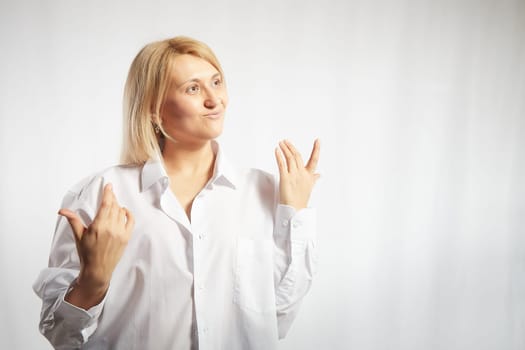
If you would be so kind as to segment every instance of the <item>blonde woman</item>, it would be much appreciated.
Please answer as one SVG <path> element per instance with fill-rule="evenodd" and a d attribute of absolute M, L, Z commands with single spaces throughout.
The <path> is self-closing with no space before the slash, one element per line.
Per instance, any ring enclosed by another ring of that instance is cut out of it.
<path fill-rule="evenodd" d="M 42 271 L 33 287 L 43 301 L 40 330 L 57 349 L 265 349 L 276 349 L 278 339 L 285 336 L 311 283 L 315 261 L 314 254 L 315 212 L 307 206 L 312 189 L 319 175 L 315 171 L 321 149 L 317 140 L 307 163 L 289 141 L 281 141 L 275 151 L 279 180 L 259 169 L 239 170 L 229 163 L 215 139 L 221 134 L 228 100 L 223 71 L 213 52 L 203 43 L 187 37 L 178 37 L 146 45 L 134 59 L 129 72 L 124 95 L 124 141 L 121 165 L 107 169 L 75 186 L 64 199 L 52 245 L 48 267 Z"/>

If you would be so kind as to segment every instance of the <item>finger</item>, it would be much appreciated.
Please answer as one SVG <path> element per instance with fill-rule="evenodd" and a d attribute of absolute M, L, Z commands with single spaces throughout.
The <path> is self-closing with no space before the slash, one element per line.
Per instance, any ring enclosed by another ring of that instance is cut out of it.
<path fill-rule="evenodd" d="M 125 210 L 123 213 L 123 207 L 121 207 L 117 199 L 112 187 L 109 189 L 111 189 L 110 193 L 112 200 L 112 204 L 111 209 L 109 213 L 110 219 L 115 220 L 119 220 L 122 212 L 125 216 Z"/>
<path fill-rule="evenodd" d="M 125 224 L 127 219 L 126 218 L 126 214 L 127 214 L 124 208 L 122 206 L 118 211 L 118 218 L 117 218 L 119 223 L 121 223 Z"/>
<path fill-rule="evenodd" d="M 294 170 L 298 167 L 296 163 L 295 158 L 292 153 L 288 146 L 282 141 L 279 144 L 279 145 L 285 157 L 287 165 L 287 170 L 290 171 Z"/>
<path fill-rule="evenodd" d="M 118 219 L 118 224 L 125 229 L 123 230 L 125 231 L 127 230 L 126 225 L 126 224 L 128 221 L 128 215 L 130 215 L 132 214 L 128 211 L 127 211 L 125 207 L 120 207 L 117 221 Z"/>
<path fill-rule="evenodd" d="M 64 208 L 59 210 L 58 214 L 65 217 L 68 221 L 70 225 L 77 240 L 81 240 L 83 234 L 85 230 L 85 229 L 84 225 L 82 221 L 76 213 L 70 210 Z"/>
<path fill-rule="evenodd" d="M 125 211 L 126 220 L 125 229 L 128 236 L 131 234 L 135 222 L 134 217 L 130 211 L 126 208 L 125 207 L 121 208 Z"/>
<path fill-rule="evenodd" d="M 300 153 L 289 140 L 284 140 L 285 144 L 287 145 L 295 159 L 295 161 L 297 165 L 297 167 L 301 168 L 304 167 L 304 163 L 302 157 Z"/>
<path fill-rule="evenodd" d="M 285 163 L 281 152 L 279 148 L 277 147 L 276 147 L 274 152 L 278 167 L 280 176 L 283 177 L 286 173 L 287 171 Z"/>
<path fill-rule="evenodd" d="M 110 203 L 113 204 L 113 202 L 116 202 L 116 198 L 113 191 L 113 187 L 111 183 L 109 183 L 104 186 L 103 200 L 107 200 L 109 204 Z"/>
<path fill-rule="evenodd" d="M 117 204 L 115 205 L 119 206 L 119 204 L 114 191 L 113 188 L 112 184 L 109 183 L 106 185 L 109 189 L 109 196 L 111 199 L 112 203 Z"/>
<path fill-rule="evenodd" d="M 314 143 L 313 149 L 310 157 L 305 168 L 309 171 L 313 173 L 316 169 L 318 163 L 320 152 L 320 143 L 319 139 L 316 139 Z"/>
<path fill-rule="evenodd" d="M 118 222 L 118 221 L 120 218 L 121 207 L 119 207 L 118 203 L 115 202 L 117 201 L 113 201 L 109 209 L 107 214 L 108 216 L 107 217 L 109 220 Z"/>
<path fill-rule="evenodd" d="M 102 217 L 100 216 L 106 217 L 110 215 L 115 199 L 115 197 L 112 190 L 112 185 L 109 183 L 104 186 L 102 198 L 101 202 L 100 207 L 95 218 L 96 221 L 97 217 Z"/>

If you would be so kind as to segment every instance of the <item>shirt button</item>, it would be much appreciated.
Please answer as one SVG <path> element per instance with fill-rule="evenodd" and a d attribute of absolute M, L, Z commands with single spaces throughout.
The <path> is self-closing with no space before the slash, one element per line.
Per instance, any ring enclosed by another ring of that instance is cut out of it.
<path fill-rule="evenodd" d="M 202 291 L 203 289 L 204 291 L 204 285 L 201 283 L 200 282 L 197 286 L 198 289 Z"/>
<path fill-rule="evenodd" d="M 284 227 L 288 226 L 288 220 L 283 220 L 282 223 L 283 228 Z"/>
<path fill-rule="evenodd" d="M 299 222 L 293 222 L 292 227 L 295 228 L 299 228 L 301 225 L 301 223 Z"/>
<path fill-rule="evenodd" d="M 198 237 L 200 240 L 204 239 L 206 235 L 204 233 L 200 233 L 198 236 Z"/>

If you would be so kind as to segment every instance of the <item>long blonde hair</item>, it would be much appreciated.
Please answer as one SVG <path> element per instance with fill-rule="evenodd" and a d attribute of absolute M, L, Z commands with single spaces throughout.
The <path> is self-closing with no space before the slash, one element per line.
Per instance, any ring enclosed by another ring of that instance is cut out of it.
<path fill-rule="evenodd" d="M 160 141 L 165 133 L 160 122 L 160 113 L 165 96 L 169 86 L 172 62 L 177 55 L 189 54 L 204 59 L 211 64 L 223 75 L 222 67 L 211 49 L 205 44 L 197 40 L 187 37 L 179 36 L 173 38 L 151 43 L 142 48 L 133 61 L 129 70 L 124 90 L 123 107 L 124 126 L 123 131 L 123 143 L 121 153 L 121 163 L 126 164 L 134 164 L 139 165 L 160 154 Z M 155 124 L 159 128 L 160 133 L 155 133 Z"/>

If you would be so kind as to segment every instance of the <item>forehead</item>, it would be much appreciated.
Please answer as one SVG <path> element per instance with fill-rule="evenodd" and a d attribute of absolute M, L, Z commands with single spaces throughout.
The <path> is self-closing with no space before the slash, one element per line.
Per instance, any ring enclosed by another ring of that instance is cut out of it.
<path fill-rule="evenodd" d="M 183 84 L 188 81 L 193 80 L 203 80 L 211 78 L 219 72 L 212 64 L 202 58 L 187 54 L 179 55 L 174 58 L 171 63 L 171 70 L 170 74 L 171 82 L 177 85 Z"/>

